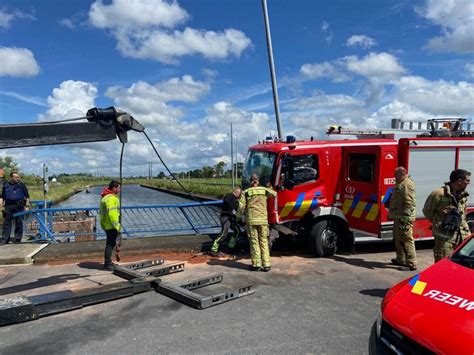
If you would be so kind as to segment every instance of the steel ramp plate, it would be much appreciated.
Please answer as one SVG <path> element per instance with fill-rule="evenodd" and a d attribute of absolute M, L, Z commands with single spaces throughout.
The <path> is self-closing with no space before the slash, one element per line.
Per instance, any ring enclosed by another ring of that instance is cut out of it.
<path fill-rule="evenodd" d="M 218 283 L 223 282 L 223 275 L 220 274 L 194 280 L 177 285 L 164 282 L 159 283 L 156 289 L 158 292 L 197 309 L 203 309 L 242 297 L 255 293 L 252 285 L 245 286 L 234 290 L 209 296 L 201 295 L 191 291 L 192 290 Z"/>
<path fill-rule="evenodd" d="M 75 291 L 61 291 L 34 296 L 9 298 L 0 299 L 0 326 L 24 322 L 51 315 L 81 308 L 87 306 L 131 296 L 152 290 L 151 283 L 148 279 L 147 281 L 137 282 L 121 281 L 116 283 L 88 288 Z"/>
<path fill-rule="evenodd" d="M 139 268 L 133 269 L 125 265 L 119 265 L 115 266 L 113 271 L 114 275 L 121 277 L 128 280 L 132 280 L 136 278 L 151 277 L 155 277 L 162 276 L 178 272 L 184 271 L 185 264 L 184 262 L 176 263 L 153 268 L 144 272 L 134 271 L 142 268 L 146 268 L 153 265 L 159 265 L 162 263 L 149 264 L 149 266 L 144 266 Z"/>
<path fill-rule="evenodd" d="M 127 268 L 134 270 L 145 268 L 149 267 L 163 264 L 165 262 L 164 259 L 154 259 L 152 260 L 145 260 L 127 264 L 123 264 L 119 266 Z"/>

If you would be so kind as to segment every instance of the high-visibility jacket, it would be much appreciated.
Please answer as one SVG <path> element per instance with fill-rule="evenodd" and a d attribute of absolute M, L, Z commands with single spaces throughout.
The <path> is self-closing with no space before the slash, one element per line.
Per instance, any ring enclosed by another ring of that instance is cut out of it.
<path fill-rule="evenodd" d="M 119 222 L 120 212 L 120 202 L 116 194 L 106 194 L 101 200 L 99 208 L 100 212 L 100 220 L 101 226 L 103 230 L 107 230 L 116 229 L 119 233 L 121 226 Z"/>
<path fill-rule="evenodd" d="M 244 214 L 246 218 L 246 223 L 249 225 L 268 225 L 267 200 L 270 196 L 276 196 L 277 194 L 275 190 L 264 187 L 256 186 L 256 187 L 252 187 L 244 191 L 241 195 L 239 201 L 239 209 L 237 214 L 237 218 L 240 218 Z"/>

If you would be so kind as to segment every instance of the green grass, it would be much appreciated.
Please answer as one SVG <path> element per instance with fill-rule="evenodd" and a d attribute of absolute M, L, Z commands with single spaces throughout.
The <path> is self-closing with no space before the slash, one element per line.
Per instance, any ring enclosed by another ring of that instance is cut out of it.
<path fill-rule="evenodd" d="M 183 179 L 179 181 L 186 189 L 188 191 L 193 193 L 209 195 L 216 198 L 223 198 L 223 196 L 232 191 L 232 179 Z M 162 188 L 177 191 L 184 191 L 181 187 L 176 181 L 172 181 L 159 179 L 153 179 L 151 180 L 139 180 L 141 184 L 156 186 Z"/>
<path fill-rule="evenodd" d="M 75 193 L 79 190 L 85 189 L 91 186 L 108 184 L 108 180 L 98 180 L 93 182 L 89 181 L 83 181 L 71 183 L 65 183 L 61 184 L 53 183 L 49 183 L 49 190 L 47 194 L 47 199 L 51 201 L 58 202 L 66 199 Z M 27 186 L 29 190 L 31 200 L 43 200 L 44 198 L 42 185 L 38 186 L 32 185 L 34 186 Z"/>

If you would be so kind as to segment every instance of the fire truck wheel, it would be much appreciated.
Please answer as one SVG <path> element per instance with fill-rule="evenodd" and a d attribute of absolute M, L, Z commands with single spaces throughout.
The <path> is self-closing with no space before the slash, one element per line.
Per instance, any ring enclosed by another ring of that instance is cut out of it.
<path fill-rule="evenodd" d="M 338 235 L 340 232 L 336 225 L 329 223 L 331 222 L 326 220 L 322 220 L 315 223 L 312 228 L 309 235 L 309 243 L 310 249 L 316 256 L 321 257 L 325 257 L 335 255 Z"/>

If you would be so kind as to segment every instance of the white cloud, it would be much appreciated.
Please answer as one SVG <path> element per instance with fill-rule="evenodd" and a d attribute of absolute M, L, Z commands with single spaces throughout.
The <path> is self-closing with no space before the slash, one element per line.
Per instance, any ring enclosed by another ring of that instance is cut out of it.
<path fill-rule="evenodd" d="M 90 83 L 79 81 L 68 80 L 61 83 L 59 87 L 52 90 L 52 94 L 48 97 L 47 102 L 49 108 L 45 114 L 40 115 L 40 120 L 42 121 L 81 117 L 85 116 L 88 109 L 95 107 L 95 99 L 97 96 L 97 87 Z"/>
<path fill-rule="evenodd" d="M 465 67 L 464 67 L 468 75 L 469 76 L 474 78 L 474 64 L 470 63 L 465 64 Z"/>
<path fill-rule="evenodd" d="M 7 47 L 0 47 L 0 63 L 3 63 L 0 67 L 0 76 L 25 77 L 29 77 L 36 76 L 39 72 L 40 68 L 34 57 L 34 54 L 30 50 L 25 48 Z"/>
<path fill-rule="evenodd" d="M 211 59 L 223 59 L 233 56 L 237 57 L 247 48 L 251 45 L 251 40 L 241 31 L 230 28 L 220 32 L 209 31 L 187 27 L 182 31 L 175 29 L 178 25 L 185 23 L 189 17 L 188 13 L 175 1 L 157 0 L 136 1 L 113 0 L 111 4 L 105 5 L 100 1 L 93 3 L 89 12 L 89 20 L 92 25 L 98 28 L 111 30 L 117 41 L 117 47 L 122 54 L 129 57 L 154 60 L 166 63 L 175 64 L 181 56 L 199 54 Z"/>
<path fill-rule="evenodd" d="M 71 29 L 75 29 L 76 27 L 76 25 L 72 19 L 64 18 L 59 21 L 59 24 L 67 28 Z"/>
<path fill-rule="evenodd" d="M 316 94 L 311 97 L 302 99 L 295 101 L 287 105 L 291 109 L 295 109 L 307 111 L 308 109 L 315 110 L 319 113 L 332 113 L 336 111 L 343 111 L 352 110 L 356 108 L 363 108 L 364 104 L 362 101 L 356 99 L 351 96 L 339 94 L 331 95 L 320 94 Z"/>
<path fill-rule="evenodd" d="M 390 128 L 392 119 L 401 119 L 409 121 L 425 121 L 433 117 L 433 115 L 422 110 L 406 102 L 396 99 L 378 109 L 377 111 L 372 113 L 370 117 L 367 121 L 367 127 Z"/>
<path fill-rule="evenodd" d="M 333 33 L 328 22 L 324 21 L 323 22 L 321 28 L 321 30 L 325 37 L 325 41 L 330 45 L 332 41 L 333 37 Z"/>
<path fill-rule="evenodd" d="M 474 84 L 462 81 L 457 83 L 444 81 L 445 80 L 431 81 L 420 77 L 408 76 L 401 79 L 395 84 L 399 92 L 398 99 L 414 107 L 418 110 L 428 113 L 435 116 L 468 116 L 474 114 Z"/>
<path fill-rule="evenodd" d="M 350 37 L 349 37 L 346 43 L 347 47 L 359 46 L 365 49 L 371 48 L 372 47 L 376 45 L 376 41 L 372 38 L 365 35 L 354 35 Z"/>
<path fill-rule="evenodd" d="M 380 53 L 371 53 L 362 58 L 355 56 L 349 56 L 345 58 L 347 65 L 347 69 L 352 72 L 366 77 L 370 80 L 375 80 L 381 82 L 386 82 L 398 78 L 407 71 L 403 66 L 399 64 L 397 58 L 389 53 L 382 52 Z"/>
<path fill-rule="evenodd" d="M 235 108 L 229 102 L 219 102 L 211 106 L 206 112 L 205 116 L 191 121 L 186 119 L 185 109 L 173 106 L 171 101 L 188 102 L 195 102 L 209 91 L 209 85 L 203 82 L 197 81 L 188 75 L 152 85 L 142 82 L 136 83 L 127 88 L 114 87 L 107 90 L 107 95 L 112 98 L 117 106 L 130 113 L 141 123 L 146 127 L 146 131 L 152 139 L 157 140 L 157 148 L 160 154 L 173 171 L 184 169 L 198 168 L 207 165 L 213 165 L 224 156 L 229 156 L 230 140 L 228 135 L 231 121 L 234 125 L 234 132 L 238 137 L 239 155 L 242 160 L 245 151 L 249 144 L 255 144 L 257 140 L 268 134 L 269 126 L 269 115 L 249 112 Z M 130 134 L 126 152 L 133 152 L 134 156 L 133 164 L 144 164 L 149 161 L 156 159 L 153 152 L 141 135 Z"/>
<path fill-rule="evenodd" d="M 16 19 L 26 19 L 35 20 L 35 17 L 31 14 L 25 13 L 17 10 L 10 12 L 5 11 L 7 10 L 1 9 L 0 10 L 0 28 L 6 29 L 10 28 L 12 22 Z"/>
<path fill-rule="evenodd" d="M 434 51 L 449 52 L 470 53 L 474 52 L 474 2 L 471 0 L 427 0 L 423 6 L 416 10 L 419 14 L 435 24 L 441 27 L 441 35 L 430 39 L 427 45 L 427 48 Z"/>
<path fill-rule="evenodd" d="M 12 97 L 21 101 L 33 104 L 40 106 L 47 107 L 47 105 L 44 99 L 38 97 L 30 96 L 23 95 L 15 92 L 4 91 L 0 91 L 0 95 L 9 96 L 7 97 Z"/>
<path fill-rule="evenodd" d="M 309 78 L 313 79 L 324 78 L 328 78 L 335 82 L 342 82 L 346 81 L 351 78 L 339 68 L 332 64 L 328 62 L 324 62 L 319 64 L 305 64 L 301 66 L 300 71 L 303 75 Z"/>
<path fill-rule="evenodd" d="M 189 17 L 188 13 L 178 5 L 176 1 L 171 2 L 164 0 L 113 0 L 109 5 L 103 4 L 102 1 L 97 1 L 92 4 L 89 13 L 90 22 L 94 26 L 100 28 L 127 28 L 131 29 L 135 28 L 160 27 L 172 28 L 181 23 L 185 22 Z"/>
<path fill-rule="evenodd" d="M 189 103 L 196 102 L 210 91 L 210 84 L 203 82 L 194 80 L 191 76 L 186 75 L 181 78 L 172 78 L 166 81 L 158 83 L 154 85 L 141 81 L 133 84 L 128 88 L 118 87 L 111 87 L 106 90 L 106 95 L 114 100 L 115 104 L 129 112 L 133 112 L 137 119 L 143 124 L 152 125 L 159 128 L 161 132 L 165 132 L 171 135 L 183 136 L 183 140 L 189 134 L 194 134 L 195 127 L 192 125 L 179 125 L 178 122 L 183 115 L 182 109 L 169 103 L 173 101 Z"/>
<path fill-rule="evenodd" d="M 327 95 L 323 93 L 315 93 L 310 97 L 306 97 L 288 104 L 288 113 L 289 117 L 288 122 L 294 127 L 287 127 L 300 137 L 307 137 L 310 135 L 321 136 L 326 128 L 331 124 L 340 124 L 346 126 L 353 126 L 362 123 L 364 118 L 368 116 L 368 112 L 364 108 L 364 102 L 350 96 L 341 94 Z"/>

